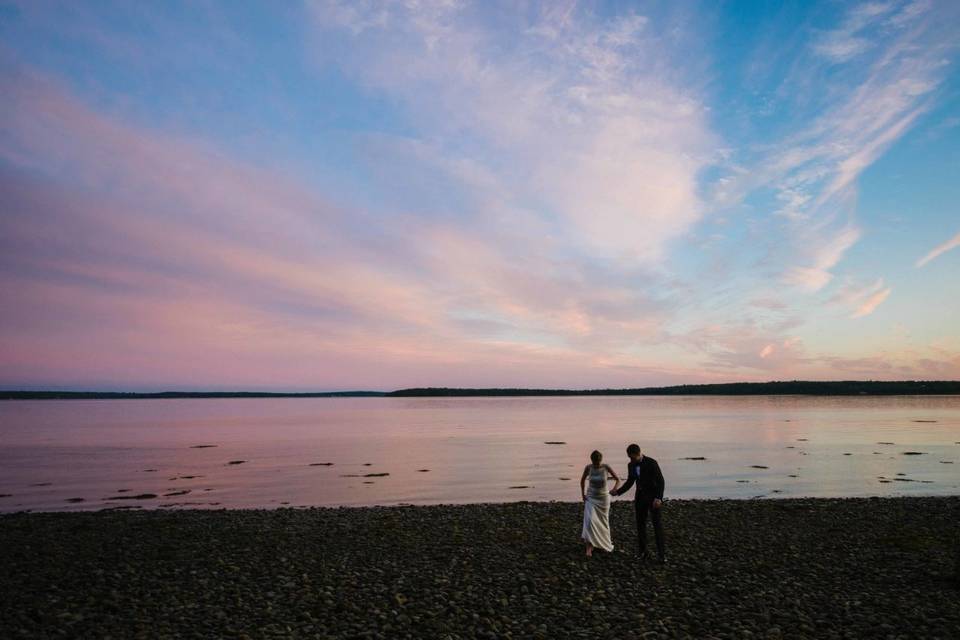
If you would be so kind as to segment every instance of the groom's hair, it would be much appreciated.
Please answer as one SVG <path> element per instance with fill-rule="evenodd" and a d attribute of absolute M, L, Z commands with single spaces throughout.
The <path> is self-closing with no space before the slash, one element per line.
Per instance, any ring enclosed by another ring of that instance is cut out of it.
<path fill-rule="evenodd" d="M 594 450 L 590 455 L 591 460 L 594 465 L 599 465 L 602 459 L 602 455 L 600 451 Z"/>
<path fill-rule="evenodd" d="M 640 454 L 641 450 L 640 446 L 634 443 L 629 445 L 626 450 L 627 456 L 634 456 Z"/>

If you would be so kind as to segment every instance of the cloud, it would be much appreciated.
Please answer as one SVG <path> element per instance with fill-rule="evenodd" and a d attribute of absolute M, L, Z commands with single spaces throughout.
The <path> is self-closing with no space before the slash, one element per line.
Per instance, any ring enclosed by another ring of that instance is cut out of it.
<path fill-rule="evenodd" d="M 835 62 L 843 62 L 862 54 L 870 48 L 871 44 L 866 38 L 854 37 L 845 32 L 831 32 L 828 36 L 824 37 L 815 47 L 816 52 L 830 59 Z"/>
<path fill-rule="evenodd" d="M 923 267 L 928 263 L 942 254 L 960 246 L 960 233 L 954 236 L 954 237 L 935 247 L 929 252 L 914 263 L 917 268 Z"/>
<path fill-rule="evenodd" d="M 788 305 L 775 297 L 769 296 L 761 296 L 763 297 L 758 297 L 750 301 L 750 304 L 755 307 L 772 311 L 781 311 L 787 309 Z"/>
<path fill-rule="evenodd" d="M 412 218 L 374 218 L 364 211 L 332 205 L 308 187 L 281 174 L 239 163 L 203 143 L 137 127 L 92 109 L 50 79 L 22 69 L 0 79 L 6 99 L 0 109 L 0 187 L 6 207 L 0 226 L 3 295 L 21 302 L 0 315 L 6 382 L 84 379 L 140 384 L 202 385 L 205 379 L 228 385 L 310 388 L 423 384 L 531 384 L 569 385 L 571 370 L 597 386 L 639 384 L 639 375 L 681 375 L 668 355 L 659 366 L 640 345 L 661 343 L 671 304 L 648 292 L 656 289 L 657 275 L 638 269 L 611 268 L 558 255 L 549 240 L 531 243 L 530 228 Z M 494 178 L 465 162 L 453 171 L 486 189 Z"/>
<path fill-rule="evenodd" d="M 663 260 L 666 244 L 686 232 L 704 214 L 696 177 L 711 159 L 712 137 L 701 100 L 672 74 L 657 73 L 668 64 L 660 41 L 647 17 L 628 13 L 605 21 L 574 5 L 546 5 L 532 12 L 448 3 L 373 5 L 318 1 L 312 5 L 320 42 L 328 43 L 322 59 L 335 62 L 357 79 L 404 102 L 420 137 L 456 163 L 466 154 L 496 176 L 512 204 L 530 203 L 558 226 L 557 232 L 569 243 L 601 257 L 650 264 Z"/>
<path fill-rule="evenodd" d="M 238 164 L 199 144 L 142 130 L 96 113 L 53 84 L 26 72 L 3 78 L 2 159 L 19 170 L 3 172 L 1 186 L 7 206 L 2 222 L 4 289 L 17 300 L 34 300 L 34 304 L 6 310 L 1 318 L 5 346 L 18 352 L 33 348 L 37 361 L 23 365 L 29 370 L 41 366 L 57 346 L 64 359 L 73 356 L 95 376 L 124 380 L 134 358 L 158 360 L 141 375 L 156 376 L 160 370 L 202 370 L 207 380 L 238 379 L 230 363 L 245 362 L 253 368 L 245 380 L 278 378 L 273 384 L 336 384 L 335 363 L 356 346 L 356 361 L 364 361 L 366 349 L 386 354 L 412 351 L 418 335 L 441 334 L 442 302 L 432 295 L 429 283 L 412 277 L 413 261 L 393 260 L 360 240 L 353 227 L 364 218 L 358 211 L 341 211 L 302 186 L 268 171 Z M 201 364 L 191 358 L 169 359 L 187 352 L 210 354 Z M 312 364 L 313 377 L 303 377 L 302 360 L 328 364 Z M 63 318 L 63 324 L 44 326 L 52 318 Z M 104 348 L 91 355 L 94 343 Z M 117 336 L 113 349 L 107 335 Z"/>
<path fill-rule="evenodd" d="M 734 107 L 710 103 L 713 60 L 689 52 L 704 40 L 703 24 L 688 14 L 674 22 L 660 10 L 645 14 L 598 11 L 578 4 L 311 2 L 301 24 L 313 67 L 263 65 L 281 91 L 294 78 L 306 102 L 328 90 L 331 98 L 358 108 L 348 130 L 321 149 L 350 154 L 349 166 L 262 153 L 259 167 L 228 152 L 233 130 L 278 140 L 291 133 L 269 118 L 237 115 L 244 127 L 177 118 L 231 102 L 217 93 L 226 84 L 265 93 L 219 62 L 211 67 L 179 53 L 177 69 L 197 70 L 183 86 L 169 78 L 169 104 L 145 105 L 144 93 L 98 75 L 107 72 L 81 60 L 60 80 L 36 70 L 54 68 L 65 53 L 45 57 L 42 43 L 64 40 L 58 13 L 39 10 L 33 19 L 44 24 L 20 36 L 17 61 L 37 53 L 37 69 L 4 60 L 0 69 L 0 294 L 18 302 L 0 311 L 0 384 L 74 380 L 78 384 L 270 386 L 275 389 L 429 385 L 612 386 L 769 377 L 831 377 L 834 368 L 808 337 L 826 332 L 816 322 L 816 302 L 833 293 L 847 316 L 863 317 L 879 307 L 891 292 L 881 278 L 867 284 L 849 278 L 844 260 L 870 228 L 857 218 L 857 182 L 862 172 L 909 132 L 934 103 L 951 46 L 937 29 L 939 5 L 857 5 L 835 31 L 789 51 L 791 66 L 778 92 L 796 102 L 768 104 L 783 120 L 746 136 L 727 128 Z M 119 34 L 142 58 L 128 69 L 118 47 L 109 57 L 117 77 L 168 66 L 151 53 L 158 44 Z M 927 357 L 928 371 L 953 366 L 937 354 L 900 355 L 891 376 Z M 344 188 L 336 202 L 319 186 L 347 174 L 363 188 L 361 197 Z M 95 48 L 112 23 L 94 15 L 78 41 Z M 185 111 L 176 90 L 192 97 L 199 82 L 211 93 Z M 176 39 L 178 18 L 156 10 L 165 27 L 163 40 Z M 236 42 L 258 42 L 235 17 Z M 309 130 L 316 103 L 297 125 Z"/>
<path fill-rule="evenodd" d="M 837 304 L 849 309 L 850 318 L 859 318 L 872 314 L 881 303 L 885 301 L 892 291 L 891 287 L 885 286 L 884 278 L 878 278 L 871 283 L 866 285 L 849 280 L 837 289 L 828 300 L 828 304 Z"/>
<path fill-rule="evenodd" d="M 694 348 L 701 359 L 700 365 L 708 372 L 729 378 L 732 374 L 742 379 L 751 379 L 751 375 L 762 372 L 766 375 L 789 375 L 789 371 L 796 371 L 807 362 L 804 345 L 799 337 L 787 334 L 778 327 L 763 326 L 748 319 L 742 319 L 738 322 L 698 326 L 689 333 L 678 337 L 687 348 Z"/>
<path fill-rule="evenodd" d="M 785 240 L 770 250 L 770 262 L 783 263 L 782 280 L 812 294 L 830 284 L 847 251 L 860 241 L 862 224 L 856 221 L 857 183 L 859 176 L 899 140 L 903 138 L 931 108 L 949 70 L 945 62 L 955 53 L 955 40 L 945 26 L 953 21 L 948 8 L 927 3 L 885 2 L 851 6 L 837 28 L 813 38 L 807 54 L 801 48 L 781 86 L 781 110 L 794 114 L 783 134 L 751 153 L 741 150 L 723 191 L 750 202 L 772 187 L 772 211 L 777 215 L 768 223 L 769 235 L 782 235 Z"/>
<path fill-rule="evenodd" d="M 815 53 L 835 63 L 841 63 L 846 62 L 868 51 L 874 44 L 871 39 L 863 35 L 865 31 L 885 21 L 884 18 L 896 8 L 896 2 L 871 2 L 852 7 L 848 13 L 844 21 L 838 28 L 824 32 L 812 44 Z M 898 13 L 897 16 L 910 16 Z"/>
<path fill-rule="evenodd" d="M 879 354 L 862 357 L 827 356 L 819 359 L 831 369 L 880 380 L 900 380 L 904 379 L 925 380 L 943 380 L 956 379 L 960 374 L 960 352 L 930 348 L 917 352 L 906 350 L 882 350 Z"/>
<path fill-rule="evenodd" d="M 818 291 L 828 284 L 833 277 L 830 270 L 837 265 L 847 250 L 856 243 L 860 236 L 860 230 L 853 226 L 847 226 L 838 231 L 833 237 L 819 244 L 817 237 L 811 237 L 810 242 L 813 246 L 807 248 L 805 252 L 809 254 L 810 266 L 794 267 L 785 274 L 785 280 L 789 283 L 797 286 L 809 292 L 814 292 Z"/>
<path fill-rule="evenodd" d="M 851 317 L 858 318 L 872 314 L 878 306 L 886 300 L 892 291 L 891 287 L 887 287 L 867 297 L 863 302 L 856 310 Z"/>
<path fill-rule="evenodd" d="M 875 375 L 879 372 L 895 378 L 899 375 L 894 369 L 894 365 L 886 358 L 879 356 L 874 356 L 870 357 L 856 358 L 830 357 L 824 359 L 835 369 L 860 375 Z"/>

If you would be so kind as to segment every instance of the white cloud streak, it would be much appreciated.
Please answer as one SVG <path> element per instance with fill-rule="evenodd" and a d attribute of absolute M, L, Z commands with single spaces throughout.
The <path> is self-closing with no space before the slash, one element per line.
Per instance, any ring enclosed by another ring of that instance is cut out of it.
<path fill-rule="evenodd" d="M 916 268 L 921 268 L 936 258 L 945 253 L 960 246 L 960 233 L 954 236 L 954 237 L 935 247 L 925 255 L 918 260 L 915 264 Z"/>
<path fill-rule="evenodd" d="M 896 2 L 872 2 L 853 7 L 848 13 L 842 25 L 835 29 L 824 32 L 813 44 L 813 50 L 819 55 L 835 63 L 840 63 L 848 61 L 868 51 L 874 44 L 862 31 L 888 14 L 896 8 Z"/>
<path fill-rule="evenodd" d="M 941 17 L 934 6 L 925 2 L 878 2 L 851 7 L 840 27 L 824 34 L 810 44 L 815 58 L 802 66 L 809 78 L 789 77 L 791 85 L 816 85 L 824 97 L 819 116 L 754 161 L 760 170 L 745 172 L 740 189 L 742 193 L 773 184 L 785 233 L 794 238 L 793 265 L 784 268 L 783 281 L 813 294 L 830 284 L 844 256 L 862 237 L 861 225 L 855 221 L 856 183 L 861 174 L 908 132 L 933 105 L 933 98 L 946 73 L 945 61 L 956 46 L 948 30 L 938 29 L 936 21 Z M 830 64 L 823 68 L 824 57 Z"/>
<path fill-rule="evenodd" d="M 809 241 L 811 245 L 804 250 L 809 256 L 810 262 L 809 266 L 795 267 L 789 270 L 785 275 L 785 280 L 789 283 L 797 286 L 808 292 L 816 292 L 823 288 L 832 280 L 833 276 L 830 271 L 839 263 L 846 251 L 856 243 L 860 236 L 860 230 L 853 226 L 848 226 L 838 231 L 833 237 L 825 239 L 818 238 L 815 234 L 811 234 Z"/>

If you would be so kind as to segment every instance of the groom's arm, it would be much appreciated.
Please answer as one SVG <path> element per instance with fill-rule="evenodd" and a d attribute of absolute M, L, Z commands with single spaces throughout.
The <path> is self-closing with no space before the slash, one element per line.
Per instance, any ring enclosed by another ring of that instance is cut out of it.
<path fill-rule="evenodd" d="M 632 463 L 628 465 L 628 477 L 626 483 L 615 492 L 611 492 L 617 496 L 622 495 L 628 491 L 633 486 L 637 479 L 636 468 L 638 466 Z"/>

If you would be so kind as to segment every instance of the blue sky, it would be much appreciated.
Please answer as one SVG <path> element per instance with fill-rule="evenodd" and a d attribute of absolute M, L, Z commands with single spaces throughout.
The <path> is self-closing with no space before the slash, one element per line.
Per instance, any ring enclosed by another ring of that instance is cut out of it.
<path fill-rule="evenodd" d="M 960 4 L 903 0 L 865 3 L 162 2 L 0 2 L 0 80 L 4 89 L 0 135 L 2 290 L 11 304 L 0 314 L 0 384 L 6 387 L 343 389 L 431 385 L 588 387 L 803 378 L 957 378 L 960 374 L 960 214 L 960 95 L 956 63 Z"/>

